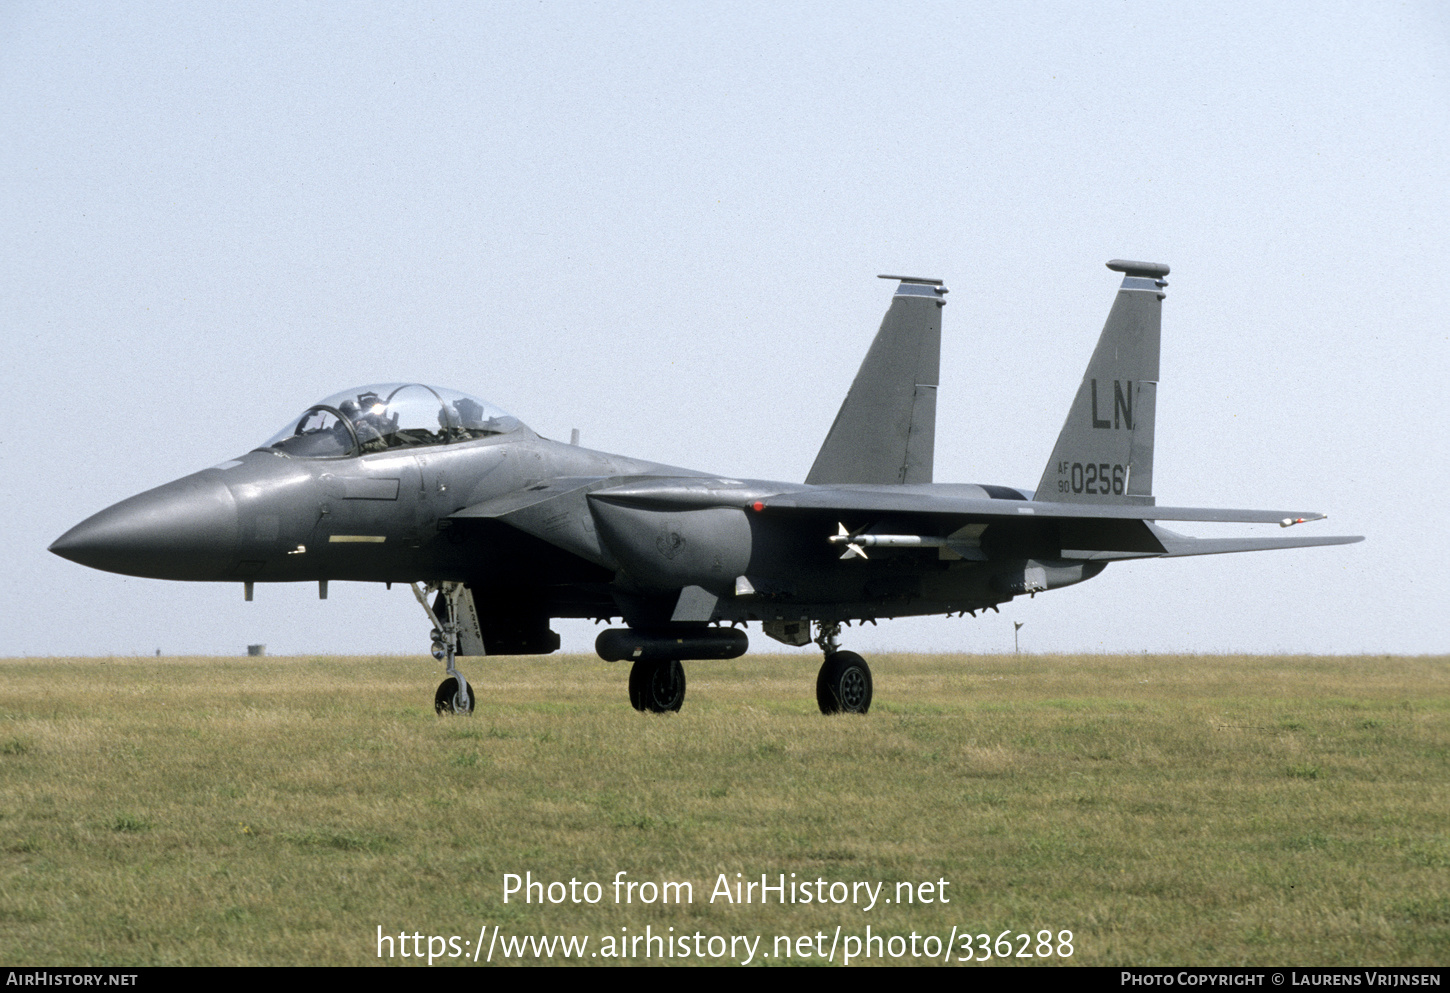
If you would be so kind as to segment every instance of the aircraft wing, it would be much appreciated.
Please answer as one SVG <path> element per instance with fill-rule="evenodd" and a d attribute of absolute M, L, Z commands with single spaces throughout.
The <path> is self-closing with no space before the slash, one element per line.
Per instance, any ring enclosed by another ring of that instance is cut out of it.
<path fill-rule="evenodd" d="M 1063 558 L 1102 561 L 1151 557 L 1172 557 L 1353 543 L 1363 540 L 1360 536 L 1216 538 L 1190 538 L 1152 524 L 1162 520 L 1206 522 L 1295 523 L 1324 519 L 1325 514 L 1301 511 L 1165 507 L 1148 504 L 1073 504 L 1021 499 L 983 497 L 981 487 L 943 485 L 873 485 L 793 486 L 782 491 L 779 484 L 694 477 L 558 477 L 466 507 L 451 516 L 457 519 L 494 519 L 607 568 L 619 567 L 596 534 L 588 503 L 592 500 L 670 513 L 727 506 L 769 516 L 804 514 L 859 518 L 866 514 L 924 518 L 920 531 L 943 530 L 931 521 L 946 519 L 949 531 L 971 523 L 1032 527 L 1034 522 L 1054 525 Z"/>
<path fill-rule="evenodd" d="M 809 491 L 779 494 L 763 500 L 766 509 L 830 510 L 835 511 L 944 514 L 985 519 L 1172 520 L 1205 522 L 1280 523 L 1286 520 L 1297 522 L 1324 519 L 1325 514 L 1302 511 L 1167 507 L 1148 504 L 1106 504 L 1056 503 L 1048 501 L 999 499 L 926 492 L 914 487 L 895 486 L 819 487 Z"/>
<path fill-rule="evenodd" d="M 1303 522 L 1326 518 L 1322 513 L 1300 511 L 1165 507 L 1148 504 L 1090 504 L 982 497 L 978 486 L 926 485 L 890 485 L 818 486 L 766 491 L 758 484 L 738 483 L 728 487 L 696 478 L 656 478 L 643 481 L 631 481 L 593 491 L 594 498 L 614 502 L 683 510 L 717 506 L 744 505 L 763 513 L 779 511 L 827 511 L 837 513 L 876 513 L 944 515 L 981 519 L 1171 520 L 1213 522 L 1263 523 Z"/>
<path fill-rule="evenodd" d="M 858 485 L 802 486 L 781 490 L 779 484 L 691 479 L 653 478 L 593 489 L 588 499 L 663 511 L 735 506 L 765 515 L 822 514 L 859 519 L 864 515 L 923 517 L 923 531 L 930 530 L 929 519 L 950 519 L 948 530 L 972 523 L 1030 526 L 1034 521 L 1057 526 L 1062 557 L 1098 560 L 1146 557 L 1169 557 L 1353 543 L 1364 539 L 1356 536 L 1195 539 L 1156 527 L 1150 522 L 1163 520 L 1199 522 L 1296 524 L 1326 518 L 1322 513 L 1302 511 L 1157 506 L 1149 503 L 1097 504 L 1027 500 L 1015 491 L 999 488 L 1017 498 L 987 498 L 982 487 L 947 485 Z"/>

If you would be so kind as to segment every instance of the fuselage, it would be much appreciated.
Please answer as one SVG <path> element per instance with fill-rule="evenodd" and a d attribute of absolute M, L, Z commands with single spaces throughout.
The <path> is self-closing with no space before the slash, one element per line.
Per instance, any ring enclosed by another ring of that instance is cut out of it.
<path fill-rule="evenodd" d="M 635 627 L 668 627 L 682 589 L 696 586 L 715 596 L 714 621 L 848 620 L 982 609 L 1021 593 L 1071 584 L 1102 571 L 1102 563 L 1054 563 L 1055 542 L 1030 523 L 978 536 L 987 549 L 978 562 L 938 549 L 873 548 L 867 558 L 845 563 L 829 538 L 839 527 L 865 524 L 828 512 L 782 519 L 760 511 L 772 496 L 820 489 L 807 484 L 733 479 L 555 442 L 520 426 L 507 434 L 445 444 L 328 458 L 296 457 L 274 449 L 258 449 L 123 501 L 78 524 L 50 546 L 57 554 L 94 568 L 157 579 L 245 583 L 340 581 L 400 583 L 466 582 L 485 601 L 549 617 L 623 617 Z M 962 485 L 921 485 L 906 489 L 996 499 L 1026 499 L 1019 489 Z M 520 522 L 509 509 L 514 502 L 538 518 Z M 869 522 L 890 532 L 890 521 L 873 514 Z M 1035 567 L 1038 586 L 1023 577 Z"/>
<path fill-rule="evenodd" d="M 101 570 L 159 579 L 229 582 L 294 582 L 330 579 L 372 582 L 463 581 L 478 575 L 513 572 L 517 564 L 490 555 L 488 543 L 460 542 L 452 532 L 452 513 L 554 477 L 631 475 L 645 473 L 692 474 L 683 470 L 554 442 L 523 427 L 507 435 L 416 449 L 397 449 L 339 458 L 300 458 L 261 448 L 124 500 L 78 524 L 50 546 L 55 553 Z"/>

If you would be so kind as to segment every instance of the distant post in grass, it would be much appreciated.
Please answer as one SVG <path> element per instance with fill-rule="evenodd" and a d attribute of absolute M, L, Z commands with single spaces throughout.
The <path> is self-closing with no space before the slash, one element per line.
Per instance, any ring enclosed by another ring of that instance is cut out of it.
<path fill-rule="evenodd" d="M 1014 622 L 1014 654 L 1020 654 L 1020 650 L 1018 640 L 1018 632 L 1025 622 Z"/>

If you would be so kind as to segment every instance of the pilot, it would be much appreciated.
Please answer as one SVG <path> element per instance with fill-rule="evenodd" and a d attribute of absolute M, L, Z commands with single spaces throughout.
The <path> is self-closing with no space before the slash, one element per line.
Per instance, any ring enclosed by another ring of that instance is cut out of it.
<path fill-rule="evenodd" d="M 465 437 L 458 415 L 455 410 L 446 403 L 440 407 L 437 417 L 440 427 L 440 437 L 445 443 L 459 437 Z"/>
<path fill-rule="evenodd" d="M 388 427 L 388 422 L 381 414 L 373 412 L 374 408 L 381 406 L 383 402 L 377 394 L 367 393 L 359 396 L 357 401 L 344 401 L 339 408 L 353 424 L 362 451 L 375 451 L 386 447 L 384 433 Z"/>
<path fill-rule="evenodd" d="M 352 431 L 349 430 L 348 423 L 356 423 L 359 413 L 359 409 L 356 401 L 346 400 L 341 403 L 338 409 L 343 417 L 330 428 L 339 451 L 345 453 L 351 450 L 355 442 Z"/>
<path fill-rule="evenodd" d="M 481 405 L 466 396 L 455 401 L 454 406 L 462 419 L 463 427 L 475 437 L 488 430 L 488 426 L 484 423 L 484 409 Z"/>

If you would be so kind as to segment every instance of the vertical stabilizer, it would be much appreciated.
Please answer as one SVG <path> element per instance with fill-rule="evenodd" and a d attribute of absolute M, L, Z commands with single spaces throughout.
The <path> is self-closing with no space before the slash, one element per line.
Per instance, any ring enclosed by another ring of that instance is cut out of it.
<path fill-rule="evenodd" d="M 937 387 L 939 378 L 941 311 L 947 289 L 937 280 L 883 275 L 879 278 L 901 280 L 888 311 L 805 481 L 810 484 L 849 483 L 887 484 L 932 482 Z"/>
<path fill-rule="evenodd" d="M 1035 500 L 1070 502 L 1153 504 L 1152 477 L 1155 408 L 1159 371 L 1161 309 L 1169 266 L 1165 264 L 1112 260 L 1106 266 L 1125 275 L 1086 372 L 1037 489 Z"/>

